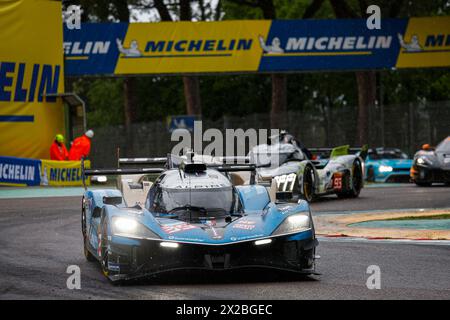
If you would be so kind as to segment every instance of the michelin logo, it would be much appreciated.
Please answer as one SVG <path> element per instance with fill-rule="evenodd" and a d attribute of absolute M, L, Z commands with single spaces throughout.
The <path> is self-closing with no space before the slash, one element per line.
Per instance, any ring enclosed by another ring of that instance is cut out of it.
<path fill-rule="evenodd" d="M 356 37 L 357 36 L 337 37 L 292 37 L 288 38 L 284 50 L 281 46 L 281 42 L 279 38 L 275 37 L 272 39 L 270 44 L 266 44 L 261 36 L 259 37 L 261 49 L 268 54 L 279 54 L 300 51 L 345 51 L 360 50 L 383 49 L 390 49 L 392 42 L 392 36 L 374 36 L 366 37 L 362 36 Z"/>
<path fill-rule="evenodd" d="M 107 54 L 109 50 L 110 45 L 110 41 L 88 41 L 84 43 L 78 41 L 73 42 L 64 42 L 63 45 L 65 55 L 79 55 L 102 54 Z"/>
<path fill-rule="evenodd" d="M 0 164 L 0 179 L 6 180 L 23 181 L 30 181 L 34 180 L 35 171 L 35 167 L 33 166 L 22 165 L 6 164 Z"/>
<path fill-rule="evenodd" d="M 279 54 L 284 53 L 284 50 L 280 47 L 281 43 L 280 39 L 278 37 L 274 37 L 272 40 L 271 45 L 266 45 L 264 40 L 262 36 L 261 35 L 257 38 L 259 38 L 260 45 L 264 52 L 270 54 Z"/>
<path fill-rule="evenodd" d="M 410 42 L 405 42 L 401 34 L 398 34 L 398 37 L 400 45 L 406 52 L 418 52 L 423 51 L 423 48 L 420 46 L 419 39 L 417 35 L 412 35 Z"/>
<path fill-rule="evenodd" d="M 130 43 L 130 47 L 128 48 L 123 47 L 122 43 L 121 43 L 120 39 L 116 39 L 117 46 L 120 53 L 121 53 L 126 57 L 140 57 L 143 55 L 142 54 L 138 47 L 138 43 L 136 40 L 132 40 Z"/>
<path fill-rule="evenodd" d="M 176 54 L 181 53 L 197 53 L 201 55 L 219 54 L 223 54 L 223 52 L 236 51 L 244 51 L 251 50 L 253 39 L 233 39 L 229 40 L 217 39 L 187 40 L 167 41 L 163 40 L 155 41 L 150 40 L 146 42 L 145 47 L 141 50 L 137 41 L 132 39 L 128 48 L 124 47 L 120 39 L 116 39 L 118 51 L 123 54 L 124 57 L 148 57 L 148 54 L 155 53 L 165 54 L 169 57 L 172 53 Z"/>
<path fill-rule="evenodd" d="M 398 38 L 400 45 L 404 50 L 404 52 L 409 53 L 417 53 L 430 51 L 435 52 L 447 52 L 450 45 L 450 35 L 445 36 L 444 34 L 432 35 L 434 34 L 427 35 L 425 41 L 421 46 L 419 39 L 419 37 L 416 33 L 412 35 L 409 42 L 406 42 L 404 38 L 401 34 L 398 34 Z"/>

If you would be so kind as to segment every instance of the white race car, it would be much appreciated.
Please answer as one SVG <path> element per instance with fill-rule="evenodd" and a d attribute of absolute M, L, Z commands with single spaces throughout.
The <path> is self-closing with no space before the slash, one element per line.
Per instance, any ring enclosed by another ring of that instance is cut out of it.
<path fill-rule="evenodd" d="M 297 201 L 301 198 L 311 202 L 315 197 L 330 194 L 335 194 L 341 198 L 347 198 L 358 197 L 364 184 L 363 169 L 364 158 L 367 153 L 367 145 L 359 149 L 351 148 L 347 145 L 331 149 L 326 148 L 309 150 L 301 146 L 291 135 L 285 133 L 277 138 L 275 143 L 258 145 L 252 149 L 249 155 L 249 161 L 258 165 L 257 182 L 275 182 L 278 199 Z M 321 158 L 314 160 L 310 151 L 321 153 Z M 350 151 L 357 151 L 357 154 L 349 154 Z"/>

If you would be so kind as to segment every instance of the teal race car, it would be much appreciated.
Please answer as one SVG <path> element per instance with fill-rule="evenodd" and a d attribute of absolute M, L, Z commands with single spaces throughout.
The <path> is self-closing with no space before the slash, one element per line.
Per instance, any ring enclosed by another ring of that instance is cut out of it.
<path fill-rule="evenodd" d="M 365 162 L 366 178 L 367 182 L 409 182 L 410 178 L 409 174 L 413 161 L 406 153 L 397 148 L 370 148 Z"/>

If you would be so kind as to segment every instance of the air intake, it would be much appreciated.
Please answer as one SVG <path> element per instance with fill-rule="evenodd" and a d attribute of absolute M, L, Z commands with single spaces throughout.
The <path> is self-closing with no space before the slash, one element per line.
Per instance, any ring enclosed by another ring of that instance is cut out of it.
<path fill-rule="evenodd" d="M 207 168 L 205 164 L 203 163 L 184 163 L 181 165 L 181 169 L 186 173 L 196 173 L 205 172 Z"/>

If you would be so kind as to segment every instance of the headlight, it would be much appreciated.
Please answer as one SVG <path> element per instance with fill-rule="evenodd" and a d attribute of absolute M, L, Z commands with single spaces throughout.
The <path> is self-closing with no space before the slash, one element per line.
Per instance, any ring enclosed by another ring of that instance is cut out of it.
<path fill-rule="evenodd" d="M 131 218 L 121 217 L 112 217 L 112 231 L 114 235 L 126 237 L 137 238 L 160 238 L 160 237 L 140 223 L 135 219 Z"/>
<path fill-rule="evenodd" d="M 309 214 L 306 212 L 304 213 L 292 215 L 286 218 L 274 232 L 273 235 L 290 233 L 299 232 L 307 230 L 311 228 L 311 220 Z"/>
<path fill-rule="evenodd" d="M 417 161 L 417 163 L 422 165 L 426 163 L 426 161 L 422 158 L 418 158 Z"/>
<path fill-rule="evenodd" d="M 382 172 L 391 172 L 393 171 L 393 167 L 389 166 L 382 165 L 379 167 L 379 171 Z"/>
<path fill-rule="evenodd" d="M 172 248 L 178 248 L 179 246 L 179 244 L 175 242 L 161 242 L 160 245 L 161 247 Z"/>

